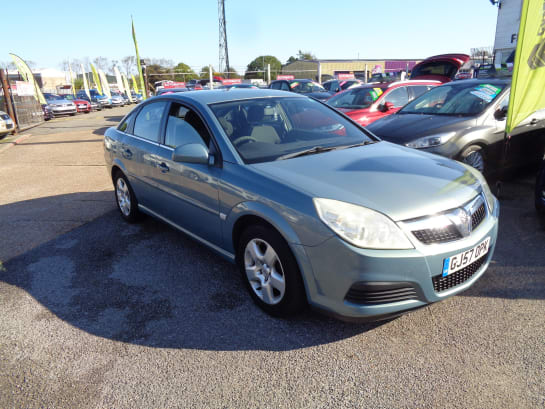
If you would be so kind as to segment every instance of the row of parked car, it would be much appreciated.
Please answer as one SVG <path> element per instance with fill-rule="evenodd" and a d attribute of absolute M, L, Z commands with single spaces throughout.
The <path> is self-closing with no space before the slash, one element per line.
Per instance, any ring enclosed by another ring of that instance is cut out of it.
<path fill-rule="evenodd" d="M 45 121 L 51 119 L 56 116 L 69 115 L 73 116 L 77 113 L 88 113 L 92 111 L 99 111 L 105 108 L 111 108 L 117 106 L 124 106 L 133 103 L 138 103 L 142 101 L 142 95 L 134 92 L 131 92 L 132 100 L 125 94 L 118 91 L 111 91 L 111 99 L 94 89 L 89 90 L 90 98 L 84 90 L 78 91 L 75 97 L 73 94 L 62 95 L 50 93 L 43 93 L 47 103 L 42 106 Z"/>

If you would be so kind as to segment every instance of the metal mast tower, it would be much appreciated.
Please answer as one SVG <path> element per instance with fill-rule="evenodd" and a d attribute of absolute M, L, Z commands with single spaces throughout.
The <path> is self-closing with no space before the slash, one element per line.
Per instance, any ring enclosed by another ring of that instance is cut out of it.
<path fill-rule="evenodd" d="M 218 0 L 219 29 L 219 72 L 227 71 L 230 69 L 229 62 L 227 40 L 226 28 L 225 13 L 225 0 Z M 227 73 L 225 77 L 229 78 L 229 73 Z"/>

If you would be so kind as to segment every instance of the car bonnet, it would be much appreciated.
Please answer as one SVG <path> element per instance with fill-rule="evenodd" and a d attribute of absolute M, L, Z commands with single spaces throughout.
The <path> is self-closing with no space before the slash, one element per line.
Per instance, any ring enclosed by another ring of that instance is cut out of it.
<path fill-rule="evenodd" d="M 396 221 L 405 220 L 432 214 L 457 207 L 475 197 L 479 189 L 479 183 L 470 171 L 460 163 L 435 155 L 383 142 L 370 145 L 289 159 L 250 165 L 255 170 L 266 176 L 280 181 L 310 196 L 333 199 L 363 206 L 383 213 Z"/>

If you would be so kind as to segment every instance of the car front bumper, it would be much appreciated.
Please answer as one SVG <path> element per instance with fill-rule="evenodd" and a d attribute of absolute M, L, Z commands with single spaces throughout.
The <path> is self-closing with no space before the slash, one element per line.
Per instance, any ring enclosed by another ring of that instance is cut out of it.
<path fill-rule="evenodd" d="M 76 113 L 77 111 L 76 106 L 70 106 L 66 107 L 62 106 L 51 106 L 51 110 L 54 115 L 59 115 Z"/>
<path fill-rule="evenodd" d="M 335 236 L 316 246 L 293 245 L 295 254 L 305 278 L 308 298 L 311 305 L 327 313 L 347 320 L 370 321 L 388 318 L 444 299 L 461 292 L 473 285 L 486 270 L 494 253 L 498 230 L 499 203 L 496 199 L 494 210 L 468 237 L 447 243 L 426 245 L 412 239 L 415 248 L 408 250 L 375 250 L 358 248 Z M 489 252 L 484 256 L 466 267 L 458 280 L 457 273 L 453 273 L 451 279 L 455 280 L 451 287 L 443 291 L 435 291 L 433 282 L 441 279 L 444 259 L 474 247 L 490 236 Z"/>

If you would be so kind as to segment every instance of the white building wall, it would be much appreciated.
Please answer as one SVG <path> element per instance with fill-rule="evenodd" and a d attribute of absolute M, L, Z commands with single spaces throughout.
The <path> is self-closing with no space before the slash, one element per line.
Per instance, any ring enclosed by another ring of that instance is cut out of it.
<path fill-rule="evenodd" d="M 500 0 L 499 5 L 494 47 L 495 57 L 495 61 L 497 64 L 505 61 L 516 47 L 517 41 L 517 36 L 520 23 L 520 19 L 523 0 Z"/>

